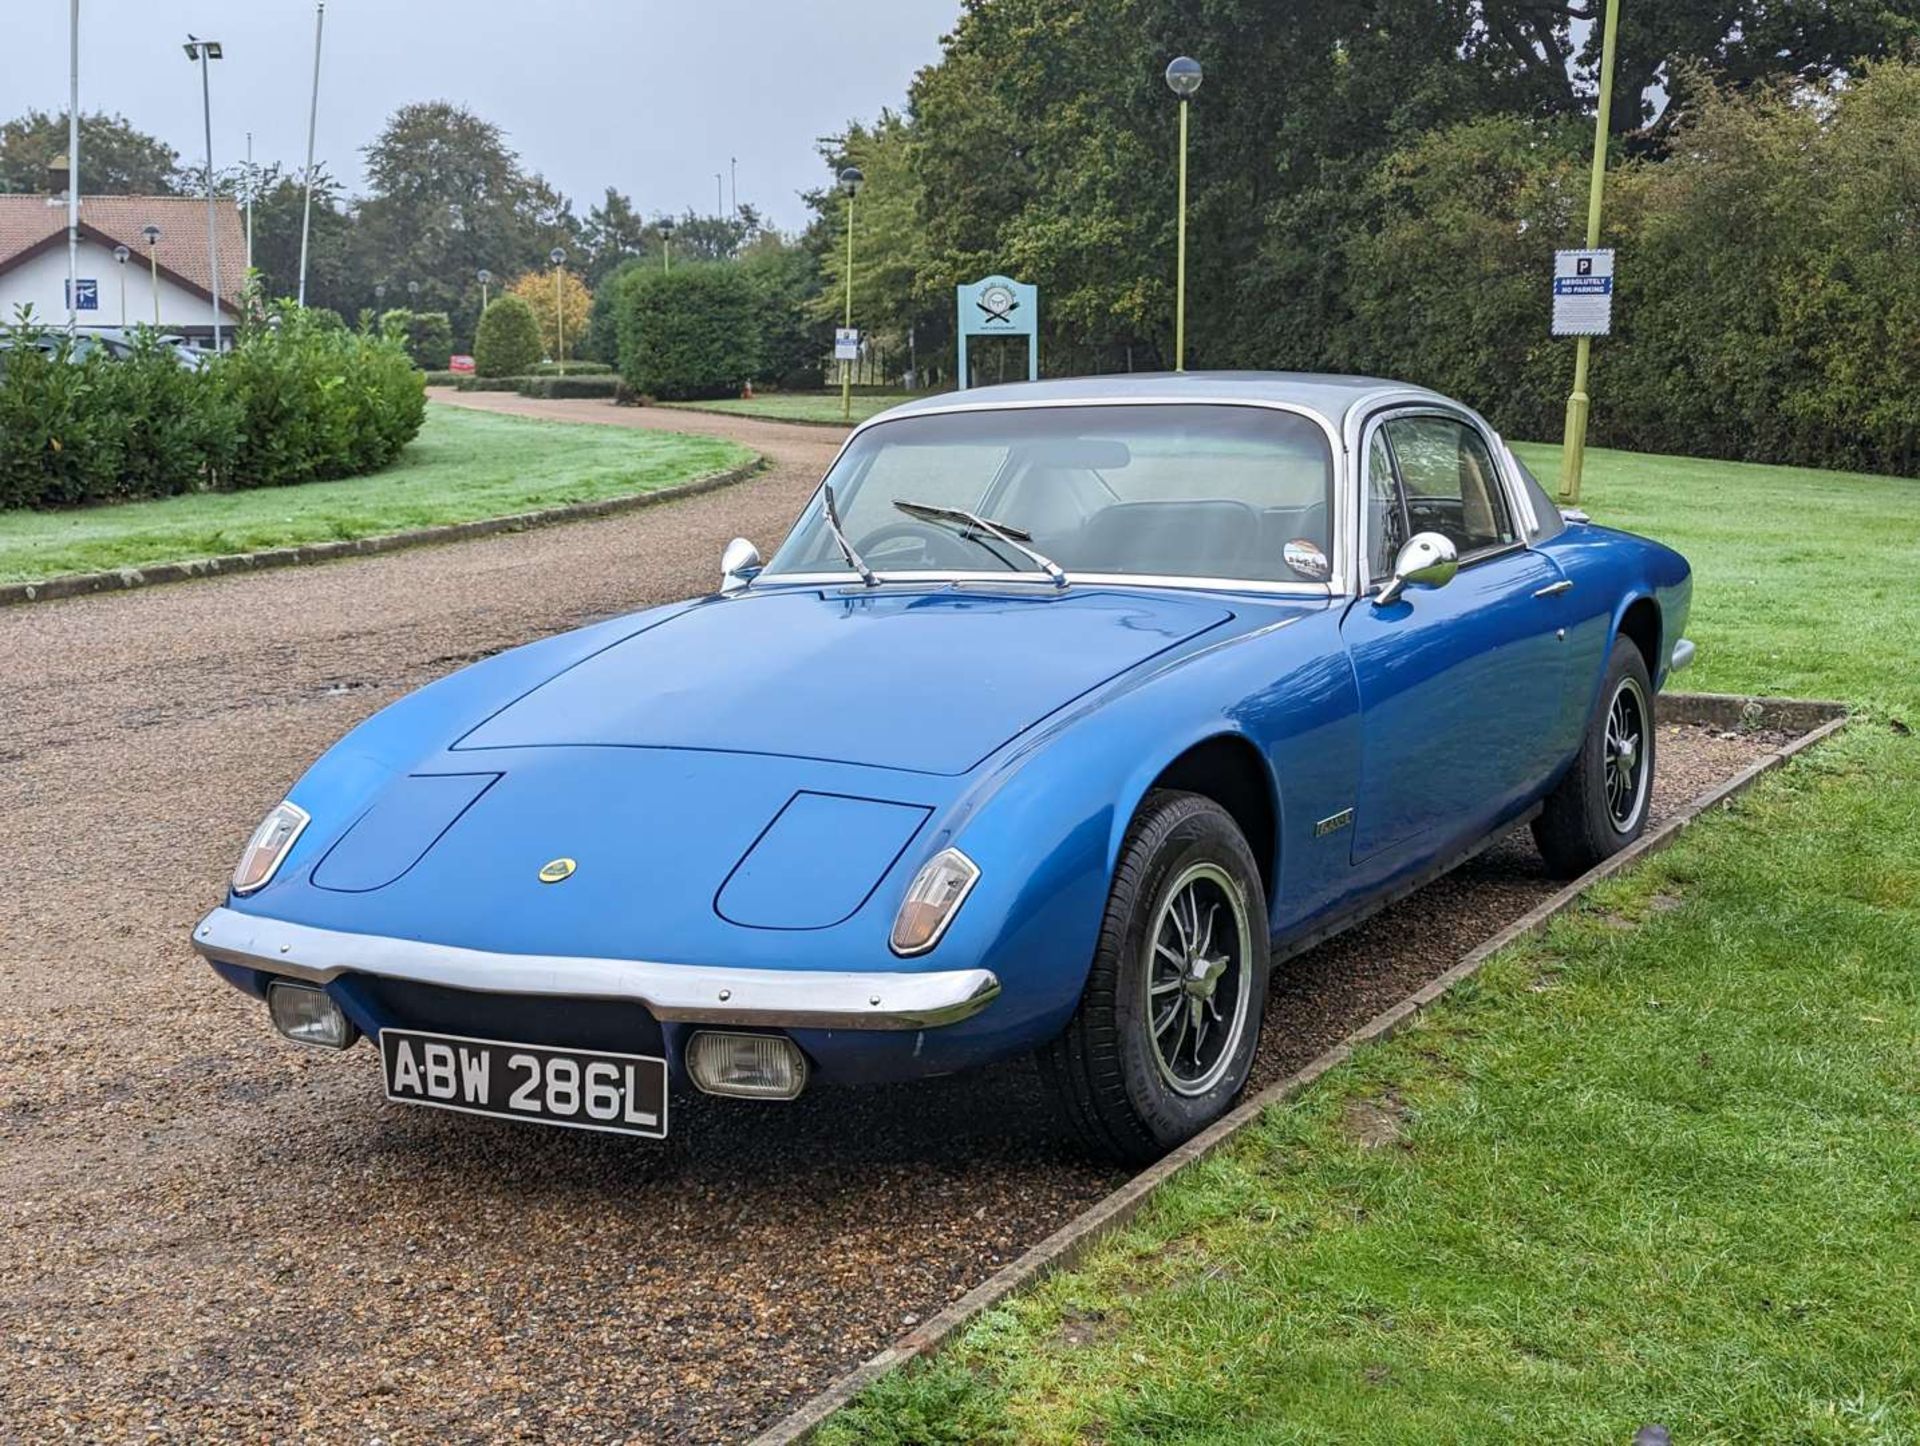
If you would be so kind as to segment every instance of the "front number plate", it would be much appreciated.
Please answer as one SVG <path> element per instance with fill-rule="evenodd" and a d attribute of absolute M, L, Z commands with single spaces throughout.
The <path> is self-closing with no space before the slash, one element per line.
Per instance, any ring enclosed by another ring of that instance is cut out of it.
<path fill-rule="evenodd" d="M 379 1037 L 388 1100 L 568 1127 L 664 1138 L 667 1132 L 667 1068 L 665 1059 L 646 1056 L 579 1051 L 447 1035 L 387 1029 Z"/>

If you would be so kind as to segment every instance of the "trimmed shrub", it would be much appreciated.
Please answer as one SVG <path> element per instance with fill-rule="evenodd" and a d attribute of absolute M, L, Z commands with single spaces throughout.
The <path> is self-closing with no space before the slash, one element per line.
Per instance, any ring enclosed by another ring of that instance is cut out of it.
<path fill-rule="evenodd" d="M 472 374 L 447 370 L 429 370 L 424 373 L 424 384 L 428 387 L 457 387 L 463 379 Z"/>
<path fill-rule="evenodd" d="M 450 316 L 444 312 L 418 312 L 405 309 L 394 309 L 386 312 L 380 317 L 380 329 L 383 333 L 399 335 L 415 365 L 426 371 L 445 370 L 454 349 Z"/>
<path fill-rule="evenodd" d="M 530 397 L 549 399 L 584 398 L 614 399 L 621 385 L 621 379 L 614 375 L 567 375 L 535 376 L 519 379 L 516 390 L 521 394 Z"/>
<path fill-rule="evenodd" d="M 517 391 L 521 382 L 527 378 L 516 376 L 494 377 L 475 375 L 463 375 L 456 383 L 457 389 L 466 392 L 508 392 Z"/>
<path fill-rule="evenodd" d="M 617 369 L 620 361 L 620 325 L 621 295 L 627 278 L 643 271 L 651 272 L 659 269 L 657 265 L 637 257 L 629 257 L 618 264 L 600 280 L 594 291 L 585 341 L 580 351 L 586 356 Z"/>
<path fill-rule="evenodd" d="M 477 375 L 483 377 L 512 377 L 524 375 L 542 360 L 543 350 L 537 321 L 531 307 L 518 296 L 506 295 L 492 301 L 482 315 L 476 334 L 474 354 Z"/>
<path fill-rule="evenodd" d="M 287 306 L 277 313 L 278 327 L 249 325 L 234 350 L 191 370 L 154 337 L 141 338 L 130 357 L 116 359 L 100 348 L 74 359 L 68 341 L 23 323 L 6 333 L 11 344 L 0 356 L 0 507 L 55 507 L 165 496 L 212 487 L 249 487 L 355 475 L 384 466 L 417 434 L 425 413 L 422 380 L 397 338 L 349 332 Z"/>
<path fill-rule="evenodd" d="M 579 376 L 612 375 L 615 370 L 614 366 L 595 361 L 570 360 L 563 362 L 541 362 L 532 367 L 528 374 L 535 376 Z"/>
<path fill-rule="evenodd" d="M 216 359 L 208 370 L 240 408 L 239 441 L 221 485 L 245 487 L 276 485 L 356 475 L 383 467 L 416 435 L 424 417 L 423 381 L 400 341 L 391 336 L 348 333 L 309 325 L 296 308 L 285 308 L 278 328 L 254 328 L 234 351 Z"/>
<path fill-rule="evenodd" d="M 636 272 L 622 284 L 620 303 L 621 374 L 637 392 L 668 401 L 733 395 L 756 371 L 759 343 L 757 291 L 734 265 L 688 265 L 669 273 Z"/>

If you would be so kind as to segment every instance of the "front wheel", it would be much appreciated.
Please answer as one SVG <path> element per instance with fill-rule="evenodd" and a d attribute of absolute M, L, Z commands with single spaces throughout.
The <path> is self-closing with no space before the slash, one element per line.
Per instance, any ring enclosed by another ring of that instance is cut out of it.
<path fill-rule="evenodd" d="M 1636 644 L 1620 638 L 1614 644 L 1599 702 L 1576 760 L 1546 802 L 1533 827 L 1534 839 L 1552 870 L 1565 877 L 1577 877 L 1632 843 L 1644 831 L 1650 807 L 1656 755 L 1654 696 L 1646 665 Z"/>
<path fill-rule="evenodd" d="M 1224 1114 L 1247 1081 L 1258 1042 L 1268 987 L 1268 920 L 1260 871 L 1238 826 L 1218 804 L 1200 795 L 1159 790 L 1145 800 L 1122 847 L 1088 980 L 1077 1012 L 1061 1037 L 1040 1051 L 1042 1071 L 1072 1124 L 1094 1150 L 1130 1163 L 1145 1163 L 1191 1137 Z"/>

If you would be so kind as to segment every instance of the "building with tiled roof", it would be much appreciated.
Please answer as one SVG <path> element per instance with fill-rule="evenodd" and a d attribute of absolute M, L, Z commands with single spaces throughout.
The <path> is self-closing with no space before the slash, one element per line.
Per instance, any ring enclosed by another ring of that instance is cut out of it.
<path fill-rule="evenodd" d="M 79 207 L 78 325 L 84 328 L 147 324 L 203 342 L 211 339 L 213 299 L 205 197 L 82 196 Z M 21 306 L 31 306 L 35 317 L 54 326 L 66 325 L 68 266 L 66 197 L 60 195 L 0 195 L 0 321 L 11 322 Z M 223 328 L 237 322 L 246 276 L 245 237 L 241 209 L 229 198 L 215 202 L 215 241 L 218 248 Z M 149 225 L 158 227 L 160 237 L 151 247 L 143 233 Z M 113 254 L 119 245 L 131 252 L 128 261 L 120 264 Z"/>

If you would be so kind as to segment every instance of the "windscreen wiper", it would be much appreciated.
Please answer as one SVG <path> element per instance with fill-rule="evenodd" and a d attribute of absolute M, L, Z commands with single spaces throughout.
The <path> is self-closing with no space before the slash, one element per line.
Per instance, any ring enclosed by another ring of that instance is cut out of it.
<path fill-rule="evenodd" d="M 833 488 L 831 484 L 823 484 L 823 514 L 829 528 L 847 564 L 859 574 L 866 586 L 871 587 L 879 585 L 878 578 L 853 547 L 845 535 L 840 522 Z"/>
<path fill-rule="evenodd" d="M 896 509 L 920 520 L 960 525 L 957 530 L 961 536 L 986 545 L 980 534 L 997 538 L 1019 551 L 1046 573 L 1058 589 L 1069 586 L 1069 577 L 1058 564 L 1027 544 L 1031 541 L 1031 533 L 1004 523 L 995 522 L 959 508 L 895 499 L 893 504 Z"/>

